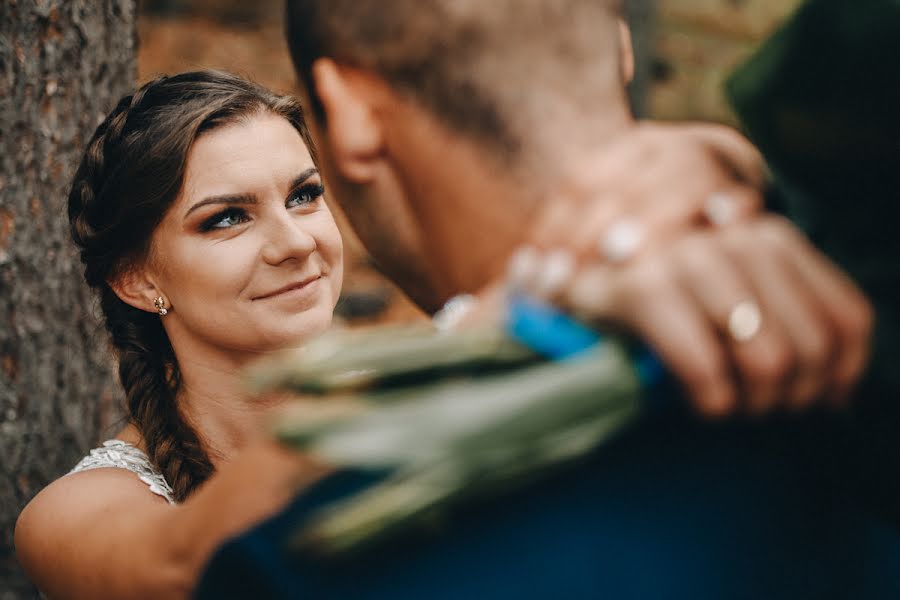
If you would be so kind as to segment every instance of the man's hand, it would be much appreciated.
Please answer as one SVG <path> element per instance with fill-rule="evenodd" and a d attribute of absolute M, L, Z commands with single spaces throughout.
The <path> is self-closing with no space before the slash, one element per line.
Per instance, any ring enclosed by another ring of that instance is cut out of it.
<path fill-rule="evenodd" d="M 778 408 L 801 410 L 820 400 L 833 404 L 844 401 L 867 365 L 873 311 L 862 293 L 787 221 L 760 213 L 765 171 L 761 156 L 743 137 L 728 128 L 712 125 L 665 125 L 641 124 L 638 132 L 610 145 L 601 164 L 592 165 L 584 190 L 609 190 L 601 195 L 564 194 L 536 218 L 531 244 L 512 258 L 508 284 L 562 305 L 586 320 L 626 329 L 646 342 L 683 386 L 697 409 L 706 415 L 763 414 Z M 482 307 L 469 321 L 485 320 L 502 305 L 502 285 L 484 293 Z"/>
<path fill-rule="evenodd" d="M 674 125 L 643 122 L 621 139 L 610 144 L 602 160 L 585 164 L 576 176 L 580 189 L 565 190 L 536 217 L 530 239 L 534 246 L 545 249 L 562 247 L 579 255 L 595 256 L 598 251 L 617 261 L 625 248 L 616 248 L 617 239 L 626 245 L 639 242 L 642 247 L 665 242 L 692 228 L 741 221 L 758 213 L 762 206 L 761 190 L 765 184 L 765 167 L 761 156 L 752 144 L 734 130 L 724 126 L 704 124 Z"/>
<path fill-rule="evenodd" d="M 836 403 L 845 400 L 866 366 L 873 318 L 871 306 L 855 285 L 823 256 L 790 223 L 778 217 L 765 216 L 727 227 L 689 230 L 668 243 L 650 248 L 623 264 L 611 265 L 595 260 L 573 275 L 562 276 L 558 254 L 536 262 L 541 265 L 528 274 L 520 269 L 517 285 L 558 303 L 589 320 L 626 328 L 647 343 L 684 387 L 698 410 L 713 417 L 741 411 L 760 415 L 778 408 L 805 409 L 820 398 Z M 556 278 L 551 291 L 545 281 Z M 558 271 L 548 277 L 546 269 Z"/>

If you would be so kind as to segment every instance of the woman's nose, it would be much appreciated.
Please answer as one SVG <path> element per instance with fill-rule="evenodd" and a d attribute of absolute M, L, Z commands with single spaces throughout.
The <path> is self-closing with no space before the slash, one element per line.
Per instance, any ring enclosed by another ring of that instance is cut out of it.
<path fill-rule="evenodd" d="M 285 210 L 277 210 L 267 219 L 267 223 L 263 230 L 264 239 L 262 249 L 262 257 L 265 262 L 272 265 L 277 265 L 292 259 L 303 261 L 317 248 L 316 238 L 301 224 L 301 219 Z"/>

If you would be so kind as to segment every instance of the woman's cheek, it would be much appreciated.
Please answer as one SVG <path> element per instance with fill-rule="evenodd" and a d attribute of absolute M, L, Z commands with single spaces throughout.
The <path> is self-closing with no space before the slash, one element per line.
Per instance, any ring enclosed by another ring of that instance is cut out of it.
<path fill-rule="evenodd" d="M 330 268 L 333 280 L 334 298 L 335 304 L 342 288 L 343 278 L 343 246 L 342 239 L 338 231 L 336 226 L 334 227 L 335 235 L 335 239 L 332 253 L 333 257 L 331 261 Z"/>
<path fill-rule="evenodd" d="M 338 228 L 331 214 L 327 212 L 324 217 L 321 227 L 316 237 L 319 250 L 327 267 L 332 288 L 335 304 L 342 288 L 343 274 L 343 241 Z"/>

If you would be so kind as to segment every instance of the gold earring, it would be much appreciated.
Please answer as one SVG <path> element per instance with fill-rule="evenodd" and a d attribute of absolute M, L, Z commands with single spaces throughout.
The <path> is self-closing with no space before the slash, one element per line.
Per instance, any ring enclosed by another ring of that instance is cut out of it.
<path fill-rule="evenodd" d="M 164 316 L 168 314 L 168 310 L 165 306 L 165 299 L 161 296 L 154 299 L 154 304 L 160 316 Z"/>

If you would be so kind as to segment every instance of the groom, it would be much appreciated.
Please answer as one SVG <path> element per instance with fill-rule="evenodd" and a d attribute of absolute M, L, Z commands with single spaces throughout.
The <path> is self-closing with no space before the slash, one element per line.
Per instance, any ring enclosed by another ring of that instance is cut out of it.
<path fill-rule="evenodd" d="M 288 32 L 292 53 L 313 110 L 320 165 L 367 248 L 388 272 L 426 307 L 435 307 L 457 293 L 486 291 L 503 274 L 511 254 L 545 223 L 549 199 L 567 216 L 570 251 L 591 264 L 591 279 L 578 278 L 562 295 L 604 319 L 627 327 L 647 341 L 663 359 L 697 409 L 708 414 L 765 413 L 778 406 L 804 407 L 834 388 L 839 402 L 865 363 L 867 308 L 854 288 L 785 223 L 766 217 L 717 228 L 701 226 L 639 238 L 620 263 L 580 240 L 606 239 L 621 223 L 615 198 L 628 190 L 608 185 L 612 165 L 639 135 L 625 108 L 616 13 L 598 0 L 454 0 L 296 0 L 288 3 Z M 201 597 L 370 597 L 374 598 L 669 597 L 867 597 L 884 590 L 873 573 L 891 573 L 882 537 L 848 497 L 838 497 L 821 472 L 818 453 L 829 432 L 814 419 L 708 425 L 679 413 L 654 419 L 583 463 L 532 488 L 467 506 L 434 534 L 401 540 L 349 563 L 288 562 L 282 554 L 283 535 L 315 507 L 367 484 L 363 475 L 341 472 L 298 498 L 286 512 L 226 546 L 213 559 L 199 590 Z M 750 329 L 729 327 L 734 306 L 750 302 L 763 320 Z M 535 259 L 531 271 L 537 281 L 559 278 L 553 261 Z M 411 225 L 398 239 L 396 222 Z M 548 233 L 549 247 L 564 242 Z"/>
<path fill-rule="evenodd" d="M 595 316 L 627 327 L 653 347 L 702 413 L 720 415 L 741 411 L 763 414 L 778 406 L 805 408 L 820 398 L 841 402 L 864 367 L 868 342 L 869 308 L 853 285 L 826 263 L 793 228 L 774 218 L 755 219 L 720 229 L 693 227 L 686 217 L 676 232 L 657 227 L 686 203 L 665 193 L 706 173 L 674 173 L 654 191 L 663 199 L 645 211 L 638 202 L 622 202 L 652 178 L 660 160 L 641 141 L 644 128 L 633 121 L 625 99 L 624 82 L 630 60 L 613 0 L 461 0 L 447 1 L 301 0 L 288 2 L 288 41 L 310 108 L 321 168 L 360 239 L 385 272 L 423 307 L 434 310 L 456 294 L 484 292 L 502 276 L 513 251 L 536 236 L 587 260 L 616 259 L 617 245 L 635 246 L 635 261 L 604 271 L 588 307 Z M 759 311 L 763 326 L 748 339 L 729 331 L 737 306 Z M 558 260 L 538 260 L 536 280 L 555 280 Z M 555 235 L 541 236 L 541 228 L 558 221 Z M 684 140 L 668 150 L 676 156 L 686 144 Z M 638 168 L 622 162 L 636 156 Z"/>

